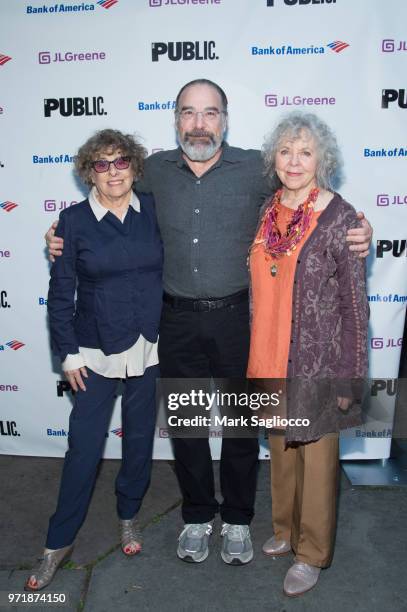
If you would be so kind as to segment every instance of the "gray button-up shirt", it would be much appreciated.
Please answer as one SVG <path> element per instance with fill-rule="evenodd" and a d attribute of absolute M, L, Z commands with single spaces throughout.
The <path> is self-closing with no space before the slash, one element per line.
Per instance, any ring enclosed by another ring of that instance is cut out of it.
<path fill-rule="evenodd" d="M 152 192 L 155 198 L 157 215 L 164 246 L 164 288 L 167 293 L 180 297 L 195 298 L 223 297 L 248 288 L 248 275 L 246 263 L 249 248 L 253 240 L 258 220 L 259 210 L 266 196 L 270 194 L 270 188 L 262 174 L 263 168 L 260 152 L 256 150 L 245 150 L 229 146 L 224 143 L 221 158 L 203 176 L 197 177 L 190 169 L 183 158 L 181 149 L 159 152 L 146 159 L 144 179 L 137 184 L 137 191 Z"/>

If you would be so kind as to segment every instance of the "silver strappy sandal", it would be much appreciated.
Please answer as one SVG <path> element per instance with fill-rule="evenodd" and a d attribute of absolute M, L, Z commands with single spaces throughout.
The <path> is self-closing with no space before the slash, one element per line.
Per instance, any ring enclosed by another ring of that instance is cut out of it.
<path fill-rule="evenodd" d="M 123 553 L 127 556 L 132 556 L 140 552 L 142 548 L 143 539 L 141 533 L 140 527 L 138 522 L 136 518 L 126 520 L 121 520 L 119 521 L 121 536 L 121 548 Z"/>
<path fill-rule="evenodd" d="M 43 558 L 40 566 L 27 580 L 24 587 L 24 591 L 38 591 L 48 586 L 53 579 L 56 572 L 59 567 L 69 560 L 69 558 L 73 550 L 73 544 L 45 554 Z"/>

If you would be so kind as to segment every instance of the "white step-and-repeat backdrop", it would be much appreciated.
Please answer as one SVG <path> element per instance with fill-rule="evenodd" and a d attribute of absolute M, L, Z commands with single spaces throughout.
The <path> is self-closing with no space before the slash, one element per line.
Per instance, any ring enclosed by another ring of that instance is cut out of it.
<path fill-rule="evenodd" d="M 30 455 L 61 456 L 66 450 L 68 417 L 72 398 L 50 353 L 46 309 L 49 268 L 44 251 L 43 235 L 60 210 L 83 199 L 84 192 L 72 173 L 72 159 L 78 147 L 97 129 L 109 126 L 140 135 L 149 152 L 174 147 L 173 110 L 177 90 L 188 80 L 204 76 L 220 83 L 230 99 L 229 143 L 246 148 L 260 148 L 265 134 L 286 110 L 293 109 L 316 112 L 335 129 L 345 157 L 346 181 L 340 192 L 359 209 L 363 210 L 375 229 L 369 264 L 369 296 L 371 308 L 370 343 L 371 376 L 383 380 L 397 376 L 407 293 L 406 252 L 407 222 L 407 80 L 407 3 L 403 0 L 109 0 L 76 2 L 0 0 L 0 453 Z M 388 457 L 391 427 L 384 432 L 357 432 L 354 439 L 344 439 L 342 450 L 345 457 Z M 106 444 L 106 457 L 120 457 L 120 411 L 116 405 Z M 373 393 L 392 413 L 394 397 L 386 384 L 379 383 Z M 157 437 L 154 456 L 170 457 L 169 440 Z"/>

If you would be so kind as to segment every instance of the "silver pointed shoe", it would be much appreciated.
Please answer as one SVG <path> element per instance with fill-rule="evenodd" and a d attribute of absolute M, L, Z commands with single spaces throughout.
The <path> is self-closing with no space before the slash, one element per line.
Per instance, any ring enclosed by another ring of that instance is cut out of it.
<path fill-rule="evenodd" d="M 299 596 L 305 593 L 311 589 L 316 585 L 320 574 L 321 568 L 302 562 L 296 561 L 288 571 L 285 578 L 283 589 L 285 595 L 292 597 Z"/>
<path fill-rule="evenodd" d="M 49 585 L 53 579 L 56 572 L 64 563 L 68 561 L 73 550 L 73 544 L 66 547 L 61 548 L 51 552 L 44 554 L 40 567 L 28 578 L 24 586 L 24 591 L 38 591 Z"/>
<path fill-rule="evenodd" d="M 121 548 L 123 553 L 127 556 L 132 556 L 138 553 L 142 550 L 143 538 L 142 538 L 140 526 L 135 516 L 133 519 L 125 520 L 119 520 L 121 540 Z"/>
<path fill-rule="evenodd" d="M 291 551 L 291 547 L 290 542 L 285 540 L 281 540 L 277 539 L 275 535 L 272 535 L 263 545 L 262 550 L 265 555 L 272 556 L 282 556 L 286 555 Z"/>

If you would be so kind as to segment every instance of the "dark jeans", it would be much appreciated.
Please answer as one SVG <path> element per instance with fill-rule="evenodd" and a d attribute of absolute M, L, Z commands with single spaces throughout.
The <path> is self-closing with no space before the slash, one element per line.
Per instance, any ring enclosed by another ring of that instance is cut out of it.
<path fill-rule="evenodd" d="M 75 403 L 69 419 L 69 449 L 66 453 L 61 480 L 57 508 L 50 520 L 46 546 L 52 549 L 62 548 L 72 543 L 86 516 L 94 486 L 100 460 L 102 456 L 114 402 L 118 379 L 102 377 L 87 367 L 88 376 L 85 380 L 86 392 L 79 390 L 75 396 Z M 156 404 L 155 399 L 156 379 L 159 374 L 158 365 L 146 369 L 143 376 L 126 378 L 122 398 L 122 462 L 115 484 L 117 500 L 117 511 L 120 519 L 131 519 L 138 511 L 150 481 L 154 430 L 155 430 Z"/>
<path fill-rule="evenodd" d="M 249 347 L 249 318 L 248 303 L 244 301 L 221 309 L 202 312 L 184 311 L 164 303 L 160 330 L 159 351 L 161 378 L 245 378 Z M 257 438 L 223 438 L 220 465 L 220 478 L 223 501 L 220 507 L 215 497 L 213 467 L 208 438 L 173 438 L 173 445 L 176 472 L 183 497 L 182 514 L 185 523 L 201 523 L 210 521 L 220 509 L 222 521 L 233 524 L 249 524 L 253 518 L 259 450 Z"/>

